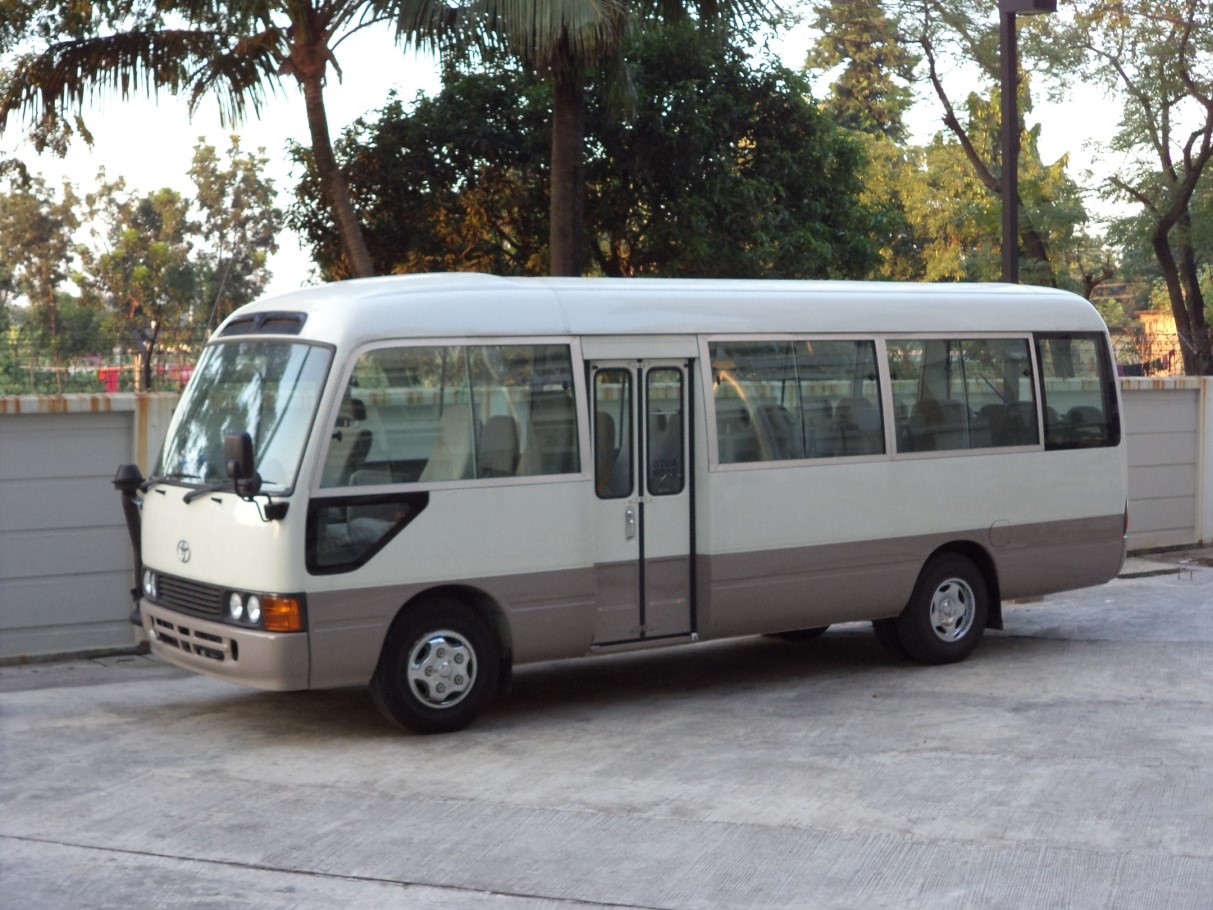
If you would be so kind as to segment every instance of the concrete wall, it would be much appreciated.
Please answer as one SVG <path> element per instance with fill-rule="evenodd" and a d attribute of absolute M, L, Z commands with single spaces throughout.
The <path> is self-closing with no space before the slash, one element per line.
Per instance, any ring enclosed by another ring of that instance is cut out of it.
<path fill-rule="evenodd" d="M 118 495 L 110 483 L 119 464 L 137 462 L 146 474 L 160 445 L 176 395 L 118 395 L 0 398 L 0 659 L 129 647 L 134 637 L 128 620 L 133 582 L 131 549 Z"/>
<path fill-rule="evenodd" d="M 176 400 L 176 395 L 129 395 L 0 398 L 0 659 L 126 647 L 134 640 L 127 618 L 130 609 L 131 553 L 118 495 L 110 483 L 117 465 L 134 461 L 146 475 L 150 471 Z M 1213 378 L 1123 379 L 1130 466 L 1130 550 L 1213 543 Z"/>
<path fill-rule="evenodd" d="M 1163 379 L 1122 379 L 1129 460 L 1129 546 L 1131 550 L 1185 546 L 1196 543 L 1213 543 L 1213 377 L 1180 377 Z"/>

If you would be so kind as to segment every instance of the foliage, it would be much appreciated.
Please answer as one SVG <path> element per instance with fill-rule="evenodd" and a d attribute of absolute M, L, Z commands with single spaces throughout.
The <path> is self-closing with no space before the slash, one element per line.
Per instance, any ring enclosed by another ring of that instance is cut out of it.
<path fill-rule="evenodd" d="M 622 123 L 614 113 L 602 81 L 590 84 L 587 129 L 587 239 L 582 253 L 599 273 L 613 275 L 854 276 L 864 273 L 875 260 L 871 213 L 858 202 L 861 152 L 807 101 L 802 80 L 768 59 L 752 65 L 744 50 L 722 43 L 710 47 L 686 28 L 637 34 L 625 51 L 637 99 L 631 119 Z M 399 271 L 478 269 L 505 274 L 542 274 L 546 264 L 546 115 L 552 88 L 507 60 L 490 58 L 481 71 L 448 66 L 440 94 L 417 100 L 410 111 L 394 99 L 373 119 L 360 120 L 339 143 L 339 153 L 364 220 L 377 269 Z M 314 179 L 306 178 L 297 189 L 289 220 L 308 240 L 322 269 L 342 268 Z"/>
<path fill-rule="evenodd" d="M 450 10 L 439 0 L 251 0 L 235 3 L 218 0 L 97 0 L 64 4 L 47 0 L 26 0 L 0 35 L 4 50 L 26 48 L 0 75 L 0 130 L 15 113 L 25 113 L 38 149 L 49 146 L 62 153 L 75 132 L 88 136 L 80 114 L 87 97 L 112 89 L 125 98 L 133 92 L 185 94 L 192 112 L 204 97 L 214 96 L 227 123 L 256 113 L 285 76 L 293 79 L 301 90 L 319 176 L 354 274 L 369 274 L 369 265 L 359 227 L 332 155 L 322 91 L 331 68 L 340 77 L 334 49 L 343 38 L 373 22 L 394 22 L 399 34 L 418 40 L 441 32 Z M 75 111 L 75 131 L 68 115 Z"/>
<path fill-rule="evenodd" d="M 58 193 L 40 178 L 32 178 L 18 169 L 8 169 L 7 192 L 0 196 L 0 248 L 5 249 L 4 262 L 0 267 L 0 291 L 7 305 L 19 297 L 28 302 L 29 311 L 21 321 L 17 339 L 48 353 L 56 366 L 60 366 L 64 359 L 79 353 L 79 346 L 87 340 L 69 329 L 78 326 L 79 319 L 66 320 L 59 288 L 67 279 L 72 247 L 72 236 L 79 223 L 75 210 L 78 201 L 71 187 L 66 185 Z"/>
<path fill-rule="evenodd" d="M 867 173 L 867 201 L 883 212 L 885 242 L 877 278 L 942 280 L 993 280 L 999 276 L 1001 255 L 1000 110 L 998 18 L 985 3 L 974 0 L 847 0 L 814 6 L 821 35 L 809 53 L 808 66 L 834 78 L 829 103 L 844 122 L 868 135 L 869 160 L 881 164 Z M 1066 172 L 1066 158 L 1047 166 L 1039 158 L 1036 132 L 1020 122 L 1020 239 L 1027 261 L 1022 269 L 1026 282 L 1070 285 L 1069 268 L 1078 227 L 1086 220 L 1078 189 Z M 913 87 L 928 87 L 938 103 L 945 128 L 922 147 L 904 144 L 902 118 Z M 1027 35 L 1025 56 L 1029 63 L 1048 49 L 1031 37 L 1038 29 L 1025 19 Z M 1031 113 L 1027 79 L 1021 81 L 1019 111 Z"/>
<path fill-rule="evenodd" d="M 607 87 L 606 98 L 631 99 L 631 87 L 621 54 L 631 34 L 639 28 L 655 25 L 687 25 L 710 37 L 765 19 L 773 12 L 768 0 L 471 0 L 457 6 L 472 15 L 457 27 L 475 47 L 494 49 L 503 47 L 531 74 L 551 84 L 551 154 L 549 160 L 549 242 L 550 272 L 555 275 L 577 275 L 582 273 L 585 230 L 588 85 L 594 78 Z M 617 110 L 627 110 L 627 103 L 616 105 Z"/>
<path fill-rule="evenodd" d="M 188 362 L 215 319 L 260 294 L 269 278 L 265 260 L 275 247 L 281 213 L 273 206 L 273 183 L 259 176 L 264 156 L 242 152 L 236 137 L 223 161 L 209 145 L 198 144 L 190 174 L 195 185 L 192 199 L 167 188 L 144 194 L 130 192 L 121 178 L 111 181 L 100 173 L 96 188 L 81 199 L 70 184 L 57 191 L 17 167 L 9 167 L 0 189 L 0 241 L 8 252 L 0 267 L 0 332 L 0 386 L 6 391 L 79 391 L 77 368 L 88 362 L 94 384 L 97 365 L 110 362 L 116 351 L 133 350 L 138 364 L 137 389 L 152 389 L 156 363 L 167 352 Z"/>
<path fill-rule="evenodd" d="M 814 29 L 820 36 L 808 53 L 806 68 L 819 71 L 841 70 L 831 83 L 824 107 L 841 126 L 900 144 L 908 138 L 904 117 L 912 103 L 911 85 L 919 58 L 901 38 L 898 20 L 871 0 L 838 0 L 832 3 L 814 3 Z"/>
<path fill-rule="evenodd" d="M 767 56 L 753 60 L 747 49 L 722 41 L 709 44 L 685 28 L 643 31 L 628 47 L 627 57 L 637 98 L 631 120 L 621 123 L 602 102 L 591 108 L 588 206 L 594 257 L 601 272 L 611 275 L 659 274 L 710 277 L 858 277 L 874 265 L 873 214 L 859 203 L 862 150 L 808 101 L 805 81 Z"/>
<path fill-rule="evenodd" d="M 443 90 L 433 98 L 419 96 L 409 112 L 395 96 L 380 110 L 353 123 L 336 145 L 364 229 L 375 270 L 380 273 L 452 270 L 474 270 L 508 275 L 543 274 L 547 266 L 547 149 L 550 133 L 550 87 L 524 74 L 519 67 L 498 58 L 484 74 L 447 65 L 443 74 Z M 292 154 L 305 168 L 287 221 L 310 244 L 313 257 L 327 277 L 341 277 L 346 268 L 340 246 L 335 243 L 331 217 L 322 203 L 311 155 L 296 145 Z"/>
<path fill-rule="evenodd" d="M 198 212 L 192 227 L 199 240 L 195 257 L 199 295 L 203 302 L 212 301 L 209 316 L 203 324 L 203 334 L 208 334 L 237 307 L 261 295 L 269 279 L 268 260 L 278 249 L 276 235 L 282 220 L 282 212 L 274 206 L 274 181 L 262 176 L 268 161 L 263 151 L 247 152 L 241 150 L 239 136 L 232 136 L 226 162 L 220 160 L 215 148 L 199 141 L 189 173 L 195 188 L 194 201 Z"/>
<path fill-rule="evenodd" d="M 1071 5 L 1073 15 L 1057 27 L 1057 39 L 1082 52 L 1082 71 L 1114 91 L 1124 102 L 1114 147 L 1125 163 L 1110 180 L 1107 192 L 1139 207 L 1138 213 L 1119 226 L 1120 235 L 1130 242 L 1132 255 L 1140 261 L 1143 248 L 1150 251 L 1178 330 L 1186 373 L 1213 374 L 1213 332 L 1206 312 L 1207 296 L 1200 275 L 1211 263 L 1207 220 L 1210 191 L 1209 165 L 1213 157 L 1213 12 L 1204 0 L 1097 0 Z"/>

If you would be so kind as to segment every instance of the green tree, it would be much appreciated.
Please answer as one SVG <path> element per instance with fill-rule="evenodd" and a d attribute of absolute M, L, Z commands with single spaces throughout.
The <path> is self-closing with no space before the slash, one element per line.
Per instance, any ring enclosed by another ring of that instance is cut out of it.
<path fill-rule="evenodd" d="M 912 85 L 919 58 L 901 38 L 899 21 L 883 9 L 879 0 L 837 0 L 837 2 L 812 4 L 814 16 L 812 24 L 818 38 L 808 52 L 806 68 L 821 72 L 840 70 L 832 81 L 824 107 L 842 127 L 902 144 L 908 139 L 904 118 L 913 101 Z"/>
<path fill-rule="evenodd" d="M 673 28 L 636 33 L 624 50 L 638 100 L 631 119 L 620 123 L 600 81 L 587 85 L 587 235 L 583 254 L 598 273 L 611 275 L 782 276 L 858 276 L 874 263 L 871 213 L 859 203 L 860 151 L 806 100 L 802 79 L 768 59 L 753 65 L 745 48 L 706 44 L 691 29 Z M 551 84 L 500 58 L 479 71 L 448 67 L 440 94 L 417 100 L 409 112 L 396 100 L 349 131 L 337 145 L 354 193 L 365 213 L 369 245 L 381 271 L 475 269 L 507 274 L 543 274 L 547 264 L 547 132 Z M 328 269 L 338 253 L 313 181 L 302 182 L 289 218 L 310 241 L 316 260 Z"/>
<path fill-rule="evenodd" d="M 133 351 L 137 366 L 136 391 L 150 391 L 153 387 L 154 362 L 164 345 L 178 345 L 188 339 L 198 279 L 197 271 L 190 258 L 191 247 L 188 202 L 176 192 L 166 188 L 144 195 L 129 194 L 122 179 L 109 183 L 102 174 L 98 189 L 86 197 L 96 237 L 96 247 L 83 247 L 84 273 L 81 279 L 86 295 L 105 304 L 122 341 Z"/>
<path fill-rule="evenodd" d="M 195 188 L 193 200 L 199 215 L 191 227 L 198 240 L 195 256 L 200 301 L 204 309 L 209 301 L 209 313 L 201 324 L 201 334 L 205 336 L 236 308 L 260 296 L 269 279 L 268 259 L 278 249 L 277 234 L 282 222 L 282 212 L 274 205 L 275 191 L 273 181 L 262 176 L 268 162 L 263 149 L 253 153 L 241 150 L 239 137 L 232 135 L 225 162 L 221 161 L 215 149 L 201 141 L 196 147 L 189 173 Z"/>
<path fill-rule="evenodd" d="M 0 195 L 0 246 L 4 251 L 5 264 L 0 268 L 0 283 L 7 298 L 26 300 L 29 308 L 28 318 L 22 323 L 32 360 L 40 351 L 49 353 L 55 369 L 56 390 L 62 392 L 63 361 L 75 353 L 68 331 L 61 331 L 61 287 L 69 278 L 74 231 L 80 226 L 76 211 L 78 200 L 71 186 L 66 184 L 57 192 L 38 177 L 31 177 L 21 168 L 12 167 L 6 170 L 7 179 Z"/>
<path fill-rule="evenodd" d="M 473 270 L 505 275 L 544 274 L 548 266 L 548 152 L 550 145 L 550 87 L 499 55 L 487 61 L 483 73 L 450 63 L 443 68 L 441 92 L 432 97 L 418 96 L 408 110 L 394 95 L 382 109 L 355 122 L 337 142 L 337 154 L 362 217 L 374 268 L 380 273 Z M 330 213 L 322 204 L 313 163 L 307 149 L 296 147 L 293 153 L 305 170 L 286 220 L 310 245 L 313 259 L 326 277 L 340 274 L 344 266 L 341 247 L 335 243 Z"/>
<path fill-rule="evenodd" d="M 831 96 L 851 122 L 895 125 L 907 78 L 931 91 L 940 106 L 944 125 L 972 176 L 996 205 L 1001 205 L 999 144 L 986 142 L 988 104 L 999 103 L 998 16 L 993 5 L 979 0 L 848 0 L 844 3 L 815 6 L 821 36 L 809 58 L 811 68 L 840 67 L 844 93 Z M 929 244 L 938 247 L 941 237 L 912 239 L 915 227 L 898 216 L 913 188 L 906 186 L 920 180 L 911 159 L 940 153 L 937 148 L 899 162 L 886 146 L 869 157 L 895 166 L 893 180 L 882 183 L 894 240 L 885 250 L 884 275 L 903 277 L 914 268 L 921 250 Z M 1052 285 L 1064 271 L 1065 256 L 1050 250 L 1056 239 L 1048 233 L 1033 202 L 1029 173 L 1021 173 L 1020 242 L 1029 261 L 1023 270 L 1028 280 Z M 1023 22 L 1025 70 L 1045 51 L 1047 46 L 1034 39 L 1040 27 L 1029 18 Z M 968 273 L 955 262 L 922 263 L 928 272 Z M 1031 110 L 1025 79 L 1020 84 L 1019 110 L 1022 116 Z M 1033 140 L 1020 119 L 1021 146 L 1028 154 Z M 891 68 L 881 72 L 874 61 L 881 52 L 888 56 Z M 1025 154 L 1020 166 L 1031 171 Z M 864 35 L 872 35 L 872 47 L 865 43 Z M 894 42 L 901 52 L 892 56 Z"/>
<path fill-rule="evenodd" d="M 1193 216 L 1207 195 L 1209 161 L 1213 158 L 1213 12 L 1206 0 L 1099 0 L 1072 5 L 1073 17 L 1058 26 L 1058 40 L 1085 53 L 1084 73 L 1101 81 L 1125 103 L 1113 147 L 1129 162 L 1110 180 L 1111 195 L 1141 205 L 1141 215 L 1127 233 L 1147 236 L 1177 326 L 1186 373 L 1213 374 L 1213 340 L 1201 278 L 1209 228 Z"/>
<path fill-rule="evenodd" d="M 861 148 L 808 101 L 808 87 L 803 78 L 767 56 L 753 57 L 750 50 L 720 36 L 709 41 L 686 26 L 642 30 L 625 48 L 637 100 L 632 117 L 622 123 L 601 100 L 591 108 L 588 204 L 591 248 L 598 270 L 609 275 L 656 274 L 707 277 L 860 277 L 874 265 L 873 213 L 860 203 Z"/>
<path fill-rule="evenodd" d="M 72 110 L 79 112 L 86 97 L 101 89 L 117 89 L 124 98 L 134 91 L 185 93 L 192 112 L 206 95 L 216 96 L 225 119 L 232 121 L 259 110 L 267 94 L 275 90 L 284 76 L 292 78 L 301 90 L 319 180 L 344 247 L 350 275 L 371 275 L 371 266 L 357 217 L 332 152 L 323 91 L 330 71 L 341 77 L 335 50 L 344 37 L 372 23 L 395 22 L 399 36 L 430 36 L 440 33 L 449 18 L 447 7 L 436 0 L 252 0 L 236 3 L 219 0 L 90 0 L 66 4 L 44 0 L 20 2 L 8 28 L 0 33 L 6 51 L 27 44 L 35 49 L 16 56 L 15 62 L 0 74 L 0 130 L 14 112 L 23 111 L 30 117 L 37 143 L 62 146 L 73 130 L 65 115 Z M 77 115 L 77 130 L 87 132 Z"/>
<path fill-rule="evenodd" d="M 471 0 L 463 8 L 484 13 L 474 20 L 484 41 L 501 43 L 537 75 L 552 84 L 552 111 L 550 171 L 550 272 L 555 275 L 579 275 L 583 267 L 586 169 L 587 77 L 595 73 L 610 80 L 615 98 L 629 95 L 625 67 L 621 65 L 620 52 L 630 31 L 644 24 L 694 22 L 706 30 L 727 29 L 740 22 L 752 22 L 768 14 L 767 0 Z"/>

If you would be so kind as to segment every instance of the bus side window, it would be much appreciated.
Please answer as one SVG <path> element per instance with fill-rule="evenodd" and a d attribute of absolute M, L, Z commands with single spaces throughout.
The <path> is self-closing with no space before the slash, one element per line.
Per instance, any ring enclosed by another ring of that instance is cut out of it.
<path fill-rule="evenodd" d="M 1028 340 L 1024 338 L 973 338 L 889 339 L 886 344 L 897 419 L 897 447 L 899 452 L 942 451 L 963 451 L 988 448 L 1039 445 L 1039 437 Z"/>
<path fill-rule="evenodd" d="M 883 454 L 885 447 L 874 341 L 826 339 L 794 341 L 712 341 L 709 348 L 712 363 L 718 456 L 720 464 L 780 461 Z"/>
<path fill-rule="evenodd" d="M 1045 406 L 1045 445 L 1047 449 L 1058 449 L 1115 446 L 1119 444 L 1121 431 L 1114 390 L 1111 362 L 1103 336 L 1093 334 L 1053 335 L 1037 335 L 1036 343 L 1041 375 L 1043 402 Z"/>

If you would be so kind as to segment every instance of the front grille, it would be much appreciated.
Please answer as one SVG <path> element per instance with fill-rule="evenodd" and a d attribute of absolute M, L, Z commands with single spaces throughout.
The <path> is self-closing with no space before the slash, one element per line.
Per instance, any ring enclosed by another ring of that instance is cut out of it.
<path fill-rule="evenodd" d="M 159 575 L 157 580 L 158 584 L 158 602 L 167 607 L 212 615 L 220 615 L 224 607 L 223 599 L 224 589 L 194 581 L 166 575 Z"/>
<path fill-rule="evenodd" d="M 232 660 L 236 659 L 235 642 L 230 643 L 230 651 L 224 639 L 160 617 L 153 617 L 151 634 L 153 639 L 163 645 L 180 649 L 186 653 L 205 657 L 221 663 L 228 659 L 229 653 Z"/>

